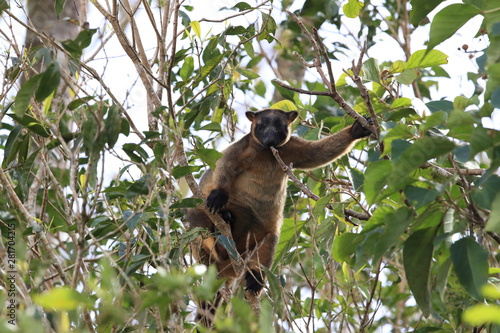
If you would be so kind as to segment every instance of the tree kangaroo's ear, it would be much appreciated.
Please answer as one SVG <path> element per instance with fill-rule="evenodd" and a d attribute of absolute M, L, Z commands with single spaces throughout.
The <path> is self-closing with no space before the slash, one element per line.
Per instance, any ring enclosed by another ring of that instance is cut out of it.
<path fill-rule="evenodd" d="M 298 116 L 298 112 L 296 111 L 289 111 L 291 112 L 286 112 L 286 114 L 288 118 L 289 123 L 292 123 Z"/>
<path fill-rule="evenodd" d="M 245 114 L 249 121 L 250 120 L 252 123 L 255 119 L 256 115 L 256 113 L 251 111 L 247 111 Z"/>

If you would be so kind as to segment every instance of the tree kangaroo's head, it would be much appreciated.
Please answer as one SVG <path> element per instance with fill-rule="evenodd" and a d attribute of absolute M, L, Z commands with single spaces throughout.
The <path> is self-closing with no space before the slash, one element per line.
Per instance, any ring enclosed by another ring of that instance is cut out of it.
<path fill-rule="evenodd" d="M 271 147 L 279 147 L 285 144 L 289 140 L 291 133 L 290 125 L 298 117 L 298 112 L 295 111 L 287 112 L 277 109 L 264 109 L 264 110 L 256 112 L 247 111 L 246 114 L 247 118 L 252 122 L 251 134 L 253 139 L 267 149 Z"/>

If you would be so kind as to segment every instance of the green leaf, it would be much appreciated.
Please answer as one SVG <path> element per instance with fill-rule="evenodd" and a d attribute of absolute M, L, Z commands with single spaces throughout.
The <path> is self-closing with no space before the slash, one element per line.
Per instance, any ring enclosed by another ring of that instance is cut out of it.
<path fill-rule="evenodd" d="M 450 250 L 451 258 L 453 263 L 454 269 L 460 283 L 469 294 L 474 298 L 478 300 L 482 300 L 481 289 L 488 281 L 488 252 L 475 241 L 473 237 L 467 237 L 459 240 L 451 245 Z"/>
<path fill-rule="evenodd" d="M 149 177 L 150 176 L 146 175 L 140 178 L 132 183 L 127 189 L 125 193 L 125 197 L 128 198 L 134 198 L 140 195 L 147 195 L 149 192 Z"/>
<path fill-rule="evenodd" d="M 500 233 L 500 192 L 498 192 L 492 202 L 491 207 L 491 211 L 486 225 L 485 230 L 493 232 Z"/>
<path fill-rule="evenodd" d="M 379 83 L 380 81 L 380 71 L 378 62 L 375 58 L 371 58 L 369 59 L 363 63 L 363 78 L 366 80 Z"/>
<path fill-rule="evenodd" d="M 353 254 L 357 252 L 357 248 L 362 242 L 365 239 L 366 235 L 362 234 L 346 233 L 336 236 L 334 239 L 332 251 L 332 256 L 336 262 L 343 262 L 348 261 Z"/>
<path fill-rule="evenodd" d="M 121 121 L 122 121 L 119 108 L 115 105 L 112 105 L 108 110 L 107 117 L 105 120 L 105 132 L 109 148 L 113 148 L 117 141 L 121 130 Z"/>
<path fill-rule="evenodd" d="M 394 101 L 391 106 L 392 109 L 401 108 L 411 107 L 412 106 L 412 102 L 411 99 L 404 97 L 402 97 L 395 100 Z"/>
<path fill-rule="evenodd" d="M 430 288 L 430 270 L 433 252 L 433 240 L 438 228 L 427 228 L 417 230 L 409 236 L 404 245 L 403 252 L 403 258 L 406 278 L 411 291 L 417 303 L 426 317 L 430 314 L 431 305 Z"/>
<path fill-rule="evenodd" d="M 142 216 L 142 213 L 139 212 L 137 213 L 134 212 L 129 210 L 127 210 L 123 212 L 123 219 L 125 222 L 128 228 L 131 230 L 135 229 L 140 221 Z"/>
<path fill-rule="evenodd" d="M 472 18 L 481 13 L 478 9 L 472 6 L 464 4 L 453 4 L 444 8 L 436 14 L 431 24 L 430 31 L 430 36 L 427 50 L 430 50 L 456 33 L 456 31 Z"/>
<path fill-rule="evenodd" d="M 62 46 L 69 52 L 74 59 L 80 59 L 82 55 L 84 49 L 89 46 L 92 40 L 93 35 L 97 32 L 97 29 L 83 29 L 74 40 L 68 40 L 61 42 Z"/>
<path fill-rule="evenodd" d="M 22 117 L 29 106 L 31 102 L 31 99 L 37 89 L 42 78 L 43 74 L 39 74 L 34 76 L 24 83 L 20 88 L 15 98 L 15 102 L 13 110 L 17 117 Z"/>
<path fill-rule="evenodd" d="M 248 78 L 249 79 L 256 79 L 260 77 L 261 76 L 252 71 L 245 69 L 241 68 L 237 68 L 236 71 L 242 75 Z"/>
<path fill-rule="evenodd" d="M 419 73 L 416 69 L 407 69 L 402 72 L 402 73 L 397 76 L 396 75 L 396 80 L 401 83 L 404 84 L 408 85 L 410 84 L 418 77 Z"/>
<path fill-rule="evenodd" d="M 203 167 L 201 166 L 191 166 L 187 165 L 189 166 L 177 166 L 172 169 L 172 175 L 175 179 L 179 179 L 186 176 L 187 175 L 200 170 Z"/>
<path fill-rule="evenodd" d="M 475 186 L 472 190 L 472 198 L 476 204 L 478 204 L 482 209 L 492 210 L 492 205 L 493 201 L 496 197 L 499 192 L 500 186 L 500 177 L 494 174 L 485 173 L 480 179 L 479 181 L 475 182 Z"/>
<path fill-rule="evenodd" d="M 448 62 L 448 56 L 444 53 L 438 50 L 429 50 L 431 51 L 423 50 L 418 50 L 412 54 L 408 60 L 406 69 L 417 68 L 423 68 L 430 67 L 438 65 L 447 64 Z"/>
<path fill-rule="evenodd" d="M 3 156 L 2 167 L 5 168 L 14 160 L 19 151 L 19 147 L 23 141 L 25 134 L 22 133 L 23 126 L 19 125 L 14 127 L 14 129 L 10 131 L 9 135 L 5 144 L 4 152 Z"/>
<path fill-rule="evenodd" d="M 229 26 L 226 30 L 226 34 L 229 35 L 245 35 L 243 34 L 247 33 L 247 29 L 240 25 L 238 26 Z"/>
<path fill-rule="evenodd" d="M 313 216 L 317 217 L 319 219 L 318 220 L 323 218 L 326 208 L 326 207 L 331 201 L 334 195 L 335 194 L 331 193 L 320 198 L 314 205 L 313 212 Z"/>
<path fill-rule="evenodd" d="M 73 111 L 74 110 L 75 110 L 82 105 L 89 102 L 91 99 L 92 101 L 94 97 L 92 96 L 86 96 L 88 97 L 79 98 L 74 100 L 67 105 L 68 109 Z"/>
<path fill-rule="evenodd" d="M 390 73 L 394 74 L 403 72 L 406 68 L 406 62 L 401 60 L 396 60 L 391 66 L 389 70 Z"/>
<path fill-rule="evenodd" d="M 192 21 L 190 24 L 190 25 L 194 32 L 198 37 L 199 38 L 201 38 L 201 32 L 200 23 L 197 21 Z"/>
<path fill-rule="evenodd" d="M 34 303 L 48 310 L 53 311 L 69 311 L 74 310 L 80 307 L 91 307 L 93 302 L 88 296 L 83 295 L 72 289 L 66 286 L 57 287 L 50 290 L 41 294 L 33 295 L 33 299 Z"/>
<path fill-rule="evenodd" d="M 57 17 L 59 18 L 59 17 L 63 10 L 67 0 L 55 0 L 54 6 L 54 10 Z"/>
<path fill-rule="evenodd" d="M 289 112 L 289 111 L 293 111 L 297 110 L 297 108 L 294 103 L 289 100 L 283 100 L 274 104 L 269 107 L 271 109 L 278 109 Z"/>
<path fill-rule="evenodd" d="M 432 113 L 436 112 L 437 111 L 444 111 L 448 113 L 452 111 L 454 109 L 453 104 L 451 101 L 445 100 L 441 100 L 437 101 L 433 101 L 426 103 L 426 105 Z"/>
<path fill-rule="evenodd" d="M 413 26 L 418 26 L 426 16 L 440 4 L 443 0 L 411 0 L 411 4 L 412 8 L 410 12 L 410 20 Z"/>
<path fill-rule="evenodd" d="M 15 114 L 8 114 L 9 116 L 32 132 L 45 138 L 49 138 L 50 134 L 49 130 L 42 125 L 37 119 L 26 114 L 22 115 L 22 117 L 19 117 Z"/>
<path fill-rule="evenodd" d="M 219 122 L 212 122 L 199 128 L 200 131 L 203 130 L 214 132 L 222 132 L 221 126 Z M 217 112 L 214 112 L 214 116 L 212 118 L 220 118 L 218 117 L 217 116 Z M 224 110 L 218 109 L 215 111 L 222 111 Z M 216 119 L 218 120 L 220 119 Z"/>
<path fill-rule="evenodd" d="M 216 238 L 218 243 L 221 244 L 228 253 L 233 259 L 237 259 L 239 256 L 238 252 L 236 250 L 236 245 L 233 240 L 221 234 L 220 235 L 216 235 L 215 238 Z"/>
<path fill-rule="evenodd" d="M 384 226 L 383 230 L 381 234 L 377 236 L 376 243 L 375 247 L 373 251 L 373 261 L 376 262 L 384 255 L 386 251 L 396 244 L 398 240 L 406 229 L 410 224 L 413 220 L 413 214 L 410 209 L 405 207 L 401 207 L 396 211 L 387 213 L 382 219 Z"/>
<path fill-rule="evenodd" d="M 239 2 L 234 6 L 232 7 L 235 8 L 239 10 L 240 12 L 243 11 L 253 8 L 248 3 L 244 2 Z"/>
<path fill-rule="evenodd" d="M 500 300 L 500 284 L 485 284 L 482 289 L 482 293 L 485 297 L 486 298 L 498 300 Z M 489 274 L 491 274 L 491 270 L 489 270 Z M 499 268 L 496 269 L 500 270 Z"/>
<path fill-rule="evenodd" d="M 500 325 L 500 306 L 495 304 L 489 304 L 491 305 L 483 304 L 475 304 L 465 310 L 462 317 L 464 321 L 468 324 L 472 326 L 480 326 L 486 324 L 493 324 Z"/>
<path fill-rule="evenodd" d="M 349 0 L 348 3 L 343 6 L 343 11 L 346 16 L 350 18 L 355 18 L 359 16 L 360 10 L 364 7 L 364 3 L 361 2 L 356 0 Z"/>
<path fill-rule="evenodd" d="M 401 179 L 413 171 L 421 166 L 429 160 L 440 156 L 453 150 L 456 145 L 445 137 L 424 137 L 419 139 L 402 153 L 395 163 L 393 168 L 389 183 L 396 183 Z"/>
<path fill-rule="evenodd" d="M 349 171 L 350 178 L 353 185 L 355 191 L 360 192 L 364 191 L 363 190 L 364 177 L 364 173 L 358 170 L 359 169 L 350 168 Z"/>
<path fill-rule="evenodd" d="M 209 59 L 204 65 L 201 69 L 200 75 L 196 80 L 193 86 L 195 87 L 210 74 L 211 71 L 220 63 L 223 58 L 228 53 L 223 53 Z"/>
<path fill-rule="evenodd" d="M 202 204 L 203 204 L 204 200 L 199 198 L 185 198 L 181 200 L 174 203 L 170 206 L 171 209 L 186 208 L 191 208 L 196 207 Z"/>
<path fill-rule="evenodd" d="M 148 158 L 149 157 L 146 151 L 139 144 L 131 143 L 126 143 L 128 144 L 124 144 L 122 148 L 125 153 L 131 158 L 131 160 L 137 163 L 144 163 Z"/>
<path fill-rule="evenodd" d="M 196 153 L 199 158 L 208 165 L 213 171 L 215 168 L 215 166 L 218 159 L 222 157 L 222 153 L 221 153 L 214 149 L 210 149 L 201 148 L 197 149 L 196 148 Z"/>
<path fill-rule="evenodd" d="M 414 186 L 407 186 L 404 190 L 405 195 L 410 203 L 414 205 L 417 209 L 426 205 L 434 201 L 439 194 L 435 189 L 430 189 Z"/>
<path fill-rule="evenodd" d="M 301 231 L 306 224 L 307 220 L 305 219 L 301 221 L 293 218 L 286 218 L 284 220 L 279 239 L 274 260 L 273 261 L 273 268 L 280 263 L 283 257 L 287 254 L 290 249 L 296 242 L 297 235 L 299 235 Z"/>
<path fill-rule="evenodd" d="M 56 91 L 59 86 L 59 82 L 61 81 L 61 73 L 59 70 L 59 65 L 53 61 L 42 74 L 41 82 L 38 86 L 38 88 L 35 93 L 35 99 L 40 102 L 46 99 L 51 94 Z"/>
<path fill-rule="evenodd" d="M 193 73 L 194 71 L 194 61 L 193 57 L 189 56 L 187 57 L 186 57 L 181 68 L 179 72 L 179 76 L 185 81 L 189 79 Z"/>
<path fill-rule="evenodd" d="M 499 143 L 500 137 L 499 132 L 492 129 L 487 129 L 478 124 L 474 129 L 470 138 L 471 154 L 474 155 L 489 148 L 494 146 L 494 145 Z"/>
<path fill-rule="evenodd" d="M 7 0 L 0 0 L 0 15 L 2 15 L 3 11 L 4 11 L 10 8 L 9 5 L 9 3 L 7 3 Z"/>
<path fill-rule="evenodd" d="M 434 127 L 442 124 L 446 121 L 447 117 L 447 114 L 443 111 L 438 111 L 426 117 L 425 122 L 422 123 L 419 129 L 423 132 L 426 132 L 430 130 Z"/>
<path fill-rule="evenodd" d="M 374 163 L 369 164 L 366 170 L 365 175 L 365 180 L 363 186 L 364 191 L 368 203 L 372 205 L 379 194 L 380 194 L 387 183 L 387 178 L 391 175 L 392 171 L 392 163 L 388 160 L 382 160 Z"/>

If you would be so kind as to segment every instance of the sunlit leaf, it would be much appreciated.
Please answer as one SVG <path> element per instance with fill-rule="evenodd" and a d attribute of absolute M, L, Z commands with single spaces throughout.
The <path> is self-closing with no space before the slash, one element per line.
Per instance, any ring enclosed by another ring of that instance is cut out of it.
<path fill-rule="evenodd" d="M 190 78 L 194 71 L 194 61 L 193 57 L 189 56 L 187 57 L 186 57 L 182 66 L 179 72 L 179 76 L 184 80 L 188 80 Z"/>
<path fill-rule="evenodd" d="M 293 111 L 297 110 L 297 108 L 294 103 L 288 100 L 282 100 L 270 106 L 269 108 L 274 109 L 279 109 L 285 111 Z"/>
<path fill-rule="evenodd" d="M 343 6 L 343 11 L 346 16 L 350 18 L 355 18 L 359 15 L 360 11 L 364 6 L 364 3 L 361 2 L 357 0 L 349 0 L 348 3 Z"/>
<path fill-rule="evenodd" d="M 500 285 L 498 284 L 485 284 L 481 290 L 483 295 L 487 298 L 493 299 L 500 300 Z"/>
<path fill-rule="evenodd" d="M 463 320 L 472 326 L 480 326 L 486 324 L 493 324 L 500 325 L 500 306 L 495 304 L 489 304 L 491 305 L 483 304 L 476 304 L 464 310 L 463 316 Z"/>
<path fill-rule="evenodd" d="M 48 310 L 57 311 L 67 311 L 74 310 L 81 306 L 82 307 L 88 307 L 92 304 L 90 298 L 84 295 L 79 293 L 75 290 L 69 288 L 69 287 L 64 286 L 62 287 L 57 287 L 41 294 L 35 295 L 34 294 L 33 299 L 34 303 Z"/>
<path fill-rule="evenodd" d="M 197 21 L 192 21 L 190 24 L 190 25 L 194 32 L 198 37 L 199 38 L 201 38 L 201 32 L 200 23 Z"/>
<path fill-rule="evenodd" d="M 438 50 L 431 50 L 427 52 L 427 50 L 418 50 L 413 53 L 408 60 L 407 63 L 406 69 L 417 68 L 423 68 L 430 67 L 438 65 L 447 64 L 448 62 L 448 56 L 444 53 Z"/>

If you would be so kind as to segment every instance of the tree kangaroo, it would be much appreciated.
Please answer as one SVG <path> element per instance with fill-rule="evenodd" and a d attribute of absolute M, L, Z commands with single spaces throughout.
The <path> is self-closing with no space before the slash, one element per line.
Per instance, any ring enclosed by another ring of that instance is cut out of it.
<path fill-rule="evenodd" d="M 216 168 L 205 173 L 200 182 L 200 187 L 206 197 L 206 204 L 213 213 L 219 213 L 226 222 L 230 224 L 233 238 L 238 251 L 246 263 L 247 270 L 245 274 L 245 289 L 258 295 L 263 288 L 264 278 L 261 265 L 270 267 L 275 253 L 282 223 L 282 216 L 286 197 L 287 177 L 273 155 L 270 147 L 276 148 L 285 164 L 293 163 L 293 168 L 312 169 L 326 165 L 350 150 L 356 141 L 372 134 L 357 122 L 338 132 L 316 141 L 310 141 L 291 135 L 291 125 L 298 115 L 296 111 L 287 112 L 276 109 L 266 109 L 258 112 L 246 112 L 246 116 L 252 123 L 250 133 L 227 148 L 216 164 Z M 225 248 L 212 237 L 202 239 L 201 235 L 192 245 L 192 253 L 195 258 L 205 264 L 215 264 L 221 277 L 230 278 L 236 277 Z M 210 219 L 199 207 L 188 210 L 187 219 L 191 227 L 205 227 L 212 233 L 217 231 Z"/>

